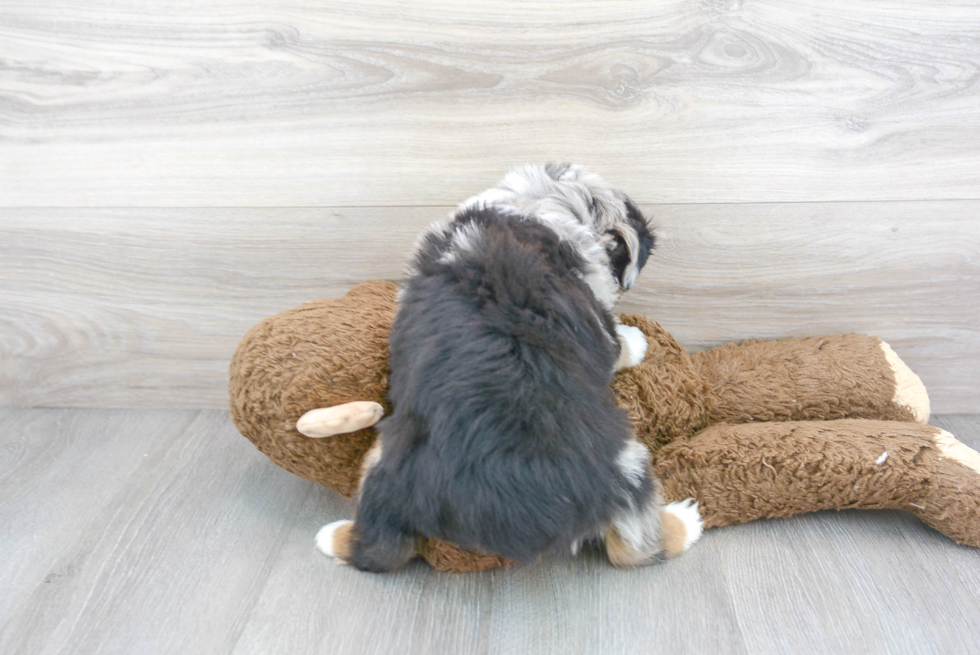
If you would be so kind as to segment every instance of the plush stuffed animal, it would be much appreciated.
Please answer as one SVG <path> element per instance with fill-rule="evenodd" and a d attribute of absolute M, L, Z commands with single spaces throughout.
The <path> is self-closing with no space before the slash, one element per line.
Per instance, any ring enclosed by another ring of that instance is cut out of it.
<path fill-rule="evenodd" d="M 696 498 L 706 528 L 824 509 L 871 508 L 906 509 L 958 542 L 980 548 L 980 455 L 944 430 L 926 425 L 930 403 L 920 380 L 883 341 L 871 336 L 844 335 L 731 345 L 690 355 L 657 324 L 638 316 L 623 315 L 622 322 L 639 327 L 650 341 L 644 362 L 618 372 L 613 384 L 620 403 L 629 413 L 637 437 L 648 445 L 667 502 Z M 239 430 L 278 466 L 349 496 L 357 490 L 362 460 L 376 438 L 373 426 L 387 411 L 388 336 L 395 312 L 395 284 L 371 281 L 352 288 L 346 297 L 312 302 L 260 322 L 243 339 L 232 360 L 229 390 L 232 417 Z M 438 569 L 449 571 L 479 570 L 507 563 L 496 555 L 468 553 L 436 539 L 419 539 L 419 553 Z"/>

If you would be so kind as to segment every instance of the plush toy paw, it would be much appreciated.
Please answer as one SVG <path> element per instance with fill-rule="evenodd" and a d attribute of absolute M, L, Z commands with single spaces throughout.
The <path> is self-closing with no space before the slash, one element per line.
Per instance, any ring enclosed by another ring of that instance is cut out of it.
<path fill-rule="evenodd" d="M 690 498 L 685 500 L 670 503 L 664 507 L 662 519 L 662 539 L 664 547 L 664 553 L 669 557 L 674 557 L 685 551 L 698 540 L 703 531 L 703 522 L 699 512 L 699 505 L 694 499 Z"/>
<path fill-rule="evenodd" d="M 648 342 L 646 336 L 640 329 L 636 327 L 619 324 L 616 329 L 622 349 L 620 357 L 617 363 L 617 369 L 619 369 L 637 365 L 643 362 L 648 346 Z"/>
<path fill-rule="evenodd" d="M 324 526 L 319 530 L 315 538 L 315 543 L 318 550 L 328 556 L 336 558 L 339 563 L 344 563 L 349 554 L 349 548 L 353 527 L 353 521 L 347 520 L 339 520 Z"/>
<path fill-rule="evenodd" d="M 925 387 L 921 380 L 904 362 L 885 341 L 881 341 L 880 344 L 888 364 L 891 368 L 895 379 L 895 391 L 892 402 L 909 410 L 913 416 L 915 422 L 923 424 L 927 423 L 930 415 L 930 401 Z"/>

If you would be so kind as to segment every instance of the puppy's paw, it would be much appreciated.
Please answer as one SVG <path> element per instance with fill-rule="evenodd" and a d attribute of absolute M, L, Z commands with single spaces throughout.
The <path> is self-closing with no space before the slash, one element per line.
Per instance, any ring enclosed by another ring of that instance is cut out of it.
<path fill-rule="evenodd" d="M 342 562 L 349 558 L 354 522 L 347 520 L 340 520 L 323 526 L 318 532 L 315 538 L 316 548 L 325 555 L 336 558 Z"/>
<path fill-rule="evenodd" d="M 703 531 L 703 522 L 698 509 L 698 503 L 691 498 L 682 501 L 670 503 L 664 507 L 661 524 L 662 538 L 665 554 L 669 557 L 673 557 L 685 551 L 699 539 Z"/>
<path fill-rule="evenodd" d="M 624 368 L 630 366 L 635 366 L 643 361 L 648 347 L 647 339 L 644 333 L 638 328 L 630 326 L 619 324 L 616 329 L 622 349 L 617 368 Z"/>

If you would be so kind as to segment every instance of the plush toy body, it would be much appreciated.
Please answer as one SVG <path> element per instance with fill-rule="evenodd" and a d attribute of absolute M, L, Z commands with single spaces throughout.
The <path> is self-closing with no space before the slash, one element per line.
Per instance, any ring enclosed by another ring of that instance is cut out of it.
<path fill-rule="evenodd" d="M 644 363 L 621 371 L 612 384 L 621 405 L 628 411 L 638 438 L 649 446 L 668 502 L 692 497 L 698 500 L 705 528 L 823 509 L 892 508 L 908 510 L 960 543 L 980 547 L 980 455 L 943 430 L 924 424 L 929 414 L 928 398 L 920 381 L 885 343 L 872 336 L 852 335 L 748 343 L 690 355 L 658 325 L 638 316 L 623 316 L 623 322 L 640 328 L 650 341 Z M 395 284 L 373 281 L 354 287 L 346 297 L 309 303 L 260 322 L 244 338 L 232 361 L 230 387 L 232 417 L 241 432 L 275 463 L 296 474 L 350 496 L 356 491 L 362 460 L 377 436 L 372 426 L 386 412 L 388 333 L 395 314 Z M 439 570 L 479 570 L 503 563 L 497 556 L 469 554 L 436 540 L 423 540 L 418 551 Z"/>

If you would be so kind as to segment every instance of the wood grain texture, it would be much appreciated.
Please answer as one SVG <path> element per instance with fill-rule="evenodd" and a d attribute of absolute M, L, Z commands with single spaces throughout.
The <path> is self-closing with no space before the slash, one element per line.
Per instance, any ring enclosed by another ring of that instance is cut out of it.
<path fill-rule="evenodd" d="M 980 550 L 958 546 L 909 515 L 898 511 L 826 512 L 710 530 L 691 551 L 660 566 L 624 571 L 613 569 L 596 550 L 574 558 L 555 553 L 536 565 L 457 576 L 438 573 L 417 562 L 391 575 L 367 575 L 336 564 L 315 551 L 312 538 L 323 523 L 354 514 L 352 502 L 276 468 L 235 431 L 225 411 L 199 411 L 0 409 L 0 583 L 0 651 L 43 655 L 75 653 L 329 653 L 350 654 L 671 652 L 676 653 L 969 653 L 980 638 Z M 933 419 L 975 448 L 980 448 L 980 416 Z"/>
<path fill-rule="evenodd" d="M 6 590 L 0 596 L 0 616 L 8 616 L 30 591 L 52 585 L 59 587 L 79 574 L 90 562 L 91 550 L 81 548 L 74 538 L 91 525 L 100 508 L 119 501 L 119 494 L 146 463 L 149 456 L 169 447 L 190 425 L 189 413 L 144 412 L 140 414 L 121 412 L 21 412 L 5 410 L 0 415 L 0 444 L 3 454 L 0 464 L 0 522 L 3 537 L 0 541 L 0 588 Z M 59 561 L 65 548 L 75 548 L 70 558 Z"/>
<path fill-rule="evenodd" d="M 313 299 L 340 296 L 360 280 L 399 278 L 418 234 L 449 207 L 410 208 L 249 209 L 0 209 L 0 405 L 100 407 L 225 407 L 228 361 L 241 336 L 259 319 Z M 862 332 L 886 339 L 925 381 L 937 413 L 980 411 L 980 214 L 980 201 L 904 203 L 803 203 L 748 205 L 645 205 L 658 227 L 660 245 L 632 291 L 624 297 L 620 309 L 654 317 L 691 349 L 746 339 Z"/>
<path fill-rule="evenodd" d="M 490 184 L 514 164 L 552 158 L 588 163 L 646 203 L 980 199 L 980 5 L 891 0 L 712 0 L 655 2 L 530 2 L 451 2 L 403 3 L 392 0 L 308 2 L 304 0 L 152 4 L 144 0 L 41 2 L 14 0 L 0 10 L 0 206 L 353 206 L 450 204 Z"/>
<path fill-rule="evenodd" d="M 745 653 L 739 629 L 715 550 L 706 547 L 665 567 L 626 571 L 613 570 L 600 552 L 590 551 L 575 559 L 558 554 L 535 566 L 492 571 L 470 575 L 438 575 L 419 562 L 389 576 L 366 576 L 353 569 L 310 557 L 311 525 L 318 526 L 331 517 L 351 517 L 352 503 L 338 500 L 333 492 L 318 490 L 312 494 L 289 540 L 295 550 L 285 551 L 234 651 L 238 655 L 264 653 L 272 643 L 282 652 L 321 651 L 383 655 L 397 648 L 413 653 L 485 653 L 636 652 L 651 648 L 658 652 Z"/>
<path fill-rule="evenodd" d="M 282 545 L 283 527 L 309 492 L 308 485 L 264 465 L 256 451 L 234 447 L 240 439 L 224 412 L 20 412 L 6 411 L 2 444 L 23 443 L 34 465 L 6 484 L 0 516 L 10 529 L 0 547 L 3 553 L 0 575 L 15 578 L 17 585 L 4 594 L 0 623 L 0 653 L 126 653 L 227 652 L 234 643 Z"/>

